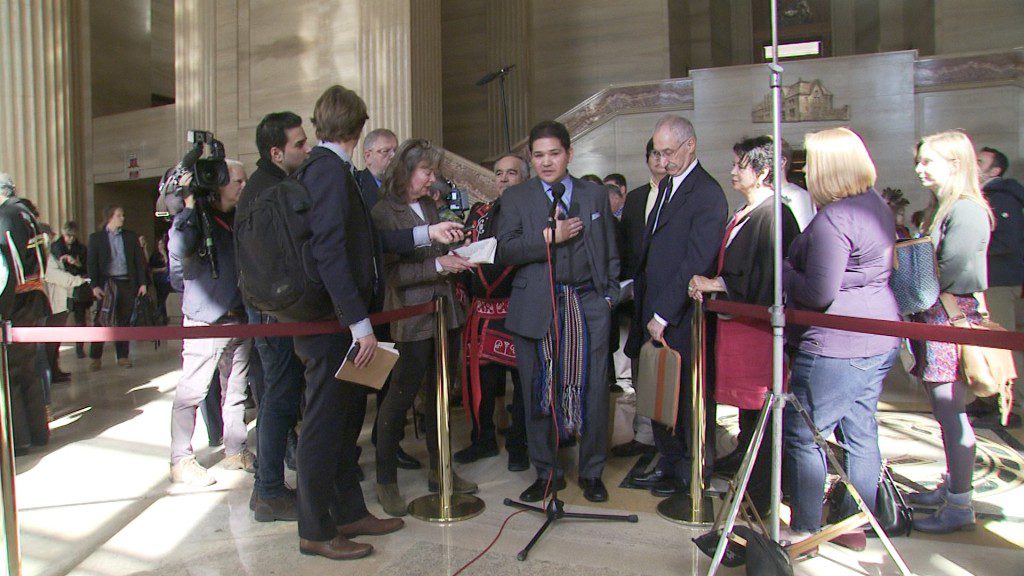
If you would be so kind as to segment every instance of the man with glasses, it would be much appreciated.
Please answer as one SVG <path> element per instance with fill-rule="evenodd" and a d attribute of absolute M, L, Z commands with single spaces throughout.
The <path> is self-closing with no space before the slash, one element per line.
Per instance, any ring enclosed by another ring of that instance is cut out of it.
<path fill-rule="evenodd" d="M 693 312 L 692 300 L 687 295 L 688 283 L 693 276 L 712 274 L 728 216 L 728 204 L 721 187 L 700 165 L 696 157 L 696 138 L 693 126 L 687 119 L 671 114 L 662 117 L 656 125 L 653 140 L 654 149 L 661 153 L 660 163 L 667 175 L 660 183 L 656 202 L 646 222 L 635 281 L 634 296 L 638 308 L 626 347 L 627 356 L 638 358 L 641 346 L 651 338 L 679 352 L 684 368 L 690 366 L 691 351 L 690 329 Z M 654 472 L 633 479 L 635 484 L 650 487 L 655 495 L 668 496 L 688 489 L 691 463 L 690 444 L 689 386 L 683 386 L 673 434 L 672 429 L 656 422 L 653 426 L 655 444 L 662 457 Z M 713 426 L 716 417 L 710 408 L 707 421 Z M 709 451 L 708 462 L 713 462 L 714 453 Z M 690 376 L 684 372 L 681 380 L 688 381 Z"/>
<path fill-rule="evenodd" d="M 649 172 L 649 182 L 629 192 L 624 205 L 621 221 L 623 233 L 620 280 L 624 281 L 633 280 L 638 271 L 647 219 L 654 207 L 658 196 L 659 184 L 666 174 L 661 161 L 661 153 L 654 148 L 653 138 L 648 140 L 645 151 L 645 162 Z M 609 454 L 614 457 L 630 457 L 655 450 L 650 418 L 635 416 L 633 425 L 635 434 L 633 440 L 612 447 Z M 630 318 L 634 316 L 635 306 L 632 300 L 632 286 L 623 291 L 623 301 L 620 305 L 621 314 Z M 617 401 L 635 410 L 635 393 L 632 386 L 627 391 L 620 380 L 619 385 L 624 388 L 624 395 Z M 635 377 L 635 368 L 630 362 L 629 373 L 631 379 Z M 619 356 L 624 354 L 624 350 L 616 351 L 616 362 L 620 363 Z"/>
<path fill-rule="evenodd" d="M 363 141 L 363 154 L 365 169 L 357 172 L 357 178 L 361 194 L 368 209 L 372 209 L 379 198 L 381 184 L 385 170 L 393 157 L 398 146 L 397 136 L 391 131 L 385 128 L 379 128 L 369 132 Z"/>

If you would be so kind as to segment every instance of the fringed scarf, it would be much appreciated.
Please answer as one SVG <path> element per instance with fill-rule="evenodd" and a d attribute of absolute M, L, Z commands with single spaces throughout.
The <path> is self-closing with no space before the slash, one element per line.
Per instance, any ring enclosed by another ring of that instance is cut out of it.
<path fill-rule="evenodd" d="M 538 354 L 541 365 L 532 387 L 532 411 L 535 416 L 550 417 L 553 397 L 560 441 L 581 434 L 584 418 L 583 401 L 587 386 L 587 376 L 589 339 L 584 312 L 577 289 L 560 284 L 556 288 L 558 312 L 552 322 L 552 328 L 538 344 Z M 554 326 L 557 321 L 560 338 L 558 355 L 560 383 L 551 394 L 553 355 L 555 340 Z"/>

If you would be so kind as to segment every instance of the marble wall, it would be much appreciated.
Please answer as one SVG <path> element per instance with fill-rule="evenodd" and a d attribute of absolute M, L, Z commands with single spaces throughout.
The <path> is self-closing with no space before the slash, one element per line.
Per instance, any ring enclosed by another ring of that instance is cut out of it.
<path fill-rule="evenodd" d="M 926 205 L 929 193 L 920 186 L 913 171 L 913 147 L 921 136 L 946 129 L 964 128 L 980 147 L 988 144 L 1005 152 L 1011 160 L 1010 176 L 1024 177 L 1024 50 L 967 57 L 919 59 L 910 51 L 784 63 L 783 86 L 802 80 L 820 79 L 834 97 L 834 106 L 850 106 L 850 121 L 782 123 L 782 135 L 796 148 L 801 148 L 805 133 L 848 124 L 863 137 L 877 166 L 879 188 L 899 187 L 912 203 L 909 213 Z M 676 105 L 662 107 L 692 119 L 697 132 L 699 158 L 709 172 L 725 187 L 733 207 L 739 202 L 739 195 L 728 189 L 732 144 L 742 137 L 771 133 L 771 124 L 751 122 L 751 110 L 770 92 L 766 66 L 738 66 L 692 71 L 690 84 L 650 84 L 647 89 L 671 96 Z M 616 98 L 595 98 L 603 104 L 588 108 L 578 107 L 559 119 L 571 126 L 584 126 L 574 131 L 575 157 L 571 169 L 574 174 L 621 172 L 634 188 L 648 178 L 643 155 L 644 145 L 661 113 L 642 106 L 612 105 Z M 640 103 L 646 91 L 634 86 L 635 92 L 624 99 Z M 686 100 L 686 90 L 692 90 L 692 100 Z"/>

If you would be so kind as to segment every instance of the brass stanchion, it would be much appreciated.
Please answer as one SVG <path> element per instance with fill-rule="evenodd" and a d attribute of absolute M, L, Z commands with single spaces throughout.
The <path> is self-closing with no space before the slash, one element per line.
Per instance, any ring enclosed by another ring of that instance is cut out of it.
<path fill-rule="evenodd" d="M 21 556 L 19 530 L 15 492 L 15 469 L 13 433 L 10 419 L 11 407 L 9 390 L 11 386 L 8 359 L 8 350 L 11 322 L 4 322 L 0 352 L 0 406 L 0 488 L 3 506 L 3 524 L 8 571 L 10 576 L 21 576 Z"/>
<path fill-rule="evenodd" d="M 705 455 L 706 406 L 705 399 L 706 353 L 706 333 L 705 318 L 702 301 L 695 300 L 692 328 L 691 406 L 691 437 L 692 435 L 690 494 L 676 494 L 662 501 L 657 508 L 659 515 L 671 521 L 693 526 L 702 526 L 712 524 L 714 517 L 712 498 L 704 495 L 704 485 L 703 474 Z"/>
<path fill-rule="evenodd" d="M 449 420 L 449 387 L 448 340 L 447 317 L 444 297 L 435 298 L 437 326 L 436 333 L 436 366 L 438 391 L 436 404 L 439 468 L 439 493 L 422 496 L 409 503 L 408 510 L 411 515 L 421 520 L 433 522 L 451 522 L 464 520 L 477 516 L 484 510 L 485 504 L 480 498 L 470 495 L 452 493 L 452 477 Z"/>

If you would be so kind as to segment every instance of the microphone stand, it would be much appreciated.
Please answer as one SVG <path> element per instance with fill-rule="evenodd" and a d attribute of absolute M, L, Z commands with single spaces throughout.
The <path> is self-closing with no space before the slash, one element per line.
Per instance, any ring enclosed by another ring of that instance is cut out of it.
<path fill-rule="evenodd" d="M 510 507 L 542 513 L 545 517 L 545 521 L 527 544 L 515 557 L 520 561 L 525 561 L 530 551 L 552 524 L 560 519 L 582 519 L 638 523 L 637 514 L 622 515 L 566 512 L 564 502 L 558 498 L 557 484 L 552 474 L 550 478 L 551 492 L 546 506 L 537 506 L 517 501 L 510 498 L 504 498 L 504 504 Z M 560 186 L 553 186 L 552 191 L 553 199 L 549 210 L 548 227 L 551 233 L 549 268 L 551 273 L 552 282 L 554 282 L 556 261 L 555 236 L 558 221 L 556 214 L 565 189 Z M 556 345 L 552 349 L 551 387 L 560 385 L 560 346 Z M 556 406 L 552 405 L 553 449 L 554 462 L 557 467 L 557 449 L 559 445 L 557 426 Z M 554 314 L 558 315 L 556 294 Z M 558 318 L 554 316 L 553 321 L 558 323 Z"/>
<path fill-rule="evenodd" d="M 504 122 L 506 151 L 511 151 L 510 136 L 510 129 L 508 107 L 505 86 L 505 80 L 510 71 L 515 67 L 515 63 L 504 67 L 494 72 L 488 73 L 475 84 L 478 86 L 483 86 L 493 81 L 498 78 Z"/>

